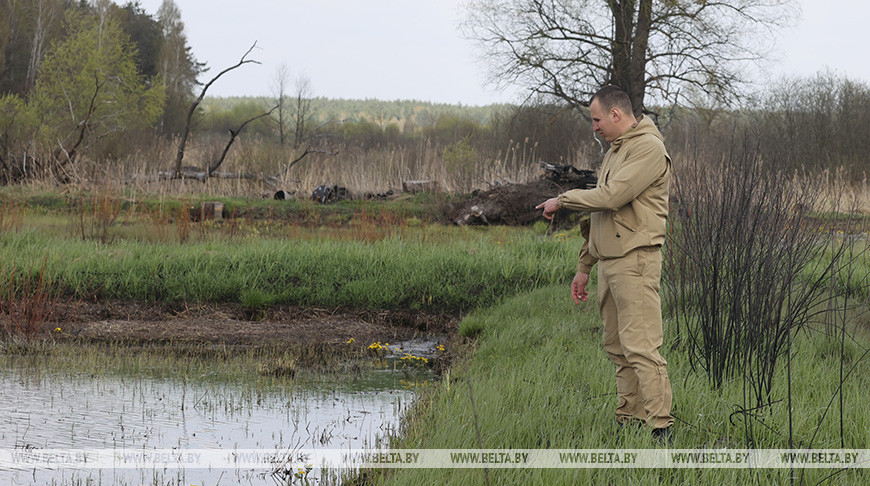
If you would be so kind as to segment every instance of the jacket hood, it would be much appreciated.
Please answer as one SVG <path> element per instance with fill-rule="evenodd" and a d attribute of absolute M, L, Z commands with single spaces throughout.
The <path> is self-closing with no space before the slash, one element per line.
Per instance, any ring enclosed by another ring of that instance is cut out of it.
<path fill-rule="evenodd" d="M 611 144 L 614 150 L 618 150 L 622 143 L 633 138 L 648 134 L 653 135 L 661 141 L 664 142 L 664 138 L 650 117 L 642 116 L 635 127 L 631 128 L 614 140 Z"/>

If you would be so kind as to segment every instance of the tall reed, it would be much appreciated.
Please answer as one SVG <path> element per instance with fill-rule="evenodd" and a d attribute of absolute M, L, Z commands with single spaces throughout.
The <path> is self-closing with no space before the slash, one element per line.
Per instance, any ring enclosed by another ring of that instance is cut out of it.
<path fill-rule="evenodd" d="M 7 266 L 5 262 L 0 263 L 0 328 L 5 339 L 16 338 L 32 339 L 42 335 L 46 332 L 45 325 L 52 315 L 60 298 L 60 294 L 46 275 L 46 257 L 37 268 L 34 261 L 23 272 L 13 266 Z"/>
<path fill-rule="evenodd" d="M 0 234 L 4 233 L 8 231 L 12 232 L 16 232 L 21 229 L 24 210 L 24 204 L 4 195 L 0 195 Z"/>

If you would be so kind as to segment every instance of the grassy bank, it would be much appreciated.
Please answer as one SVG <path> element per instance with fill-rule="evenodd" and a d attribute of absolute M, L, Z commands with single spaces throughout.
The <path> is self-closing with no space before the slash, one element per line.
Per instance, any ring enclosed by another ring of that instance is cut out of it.
<path fill-rule="evenodd" d="M 601 346 L 601 328 L 593 302 L 578 308 L 571 301 L 566 286 L 551 286 L 514 297 L 497 306 L 472 313 L 459 325 L 462 332 L 479 332 L 477 342 L 467 350 L 466 359 L 419 401 L 402 438 L 395 443 L 396 448 L 512 448 L 619 449 L 655 447 L 646 429 L 618 431 L 613 415 L 616 401 L 613 369 Z M 666 320 L 664 351 L 675 396 L 674 414 L 677 419 L 673 448 L 740 448 L 747 444 L 742 415 L 733 413 L 743 405 L 742 381 L 729 381 L 722 390 L 713 389 L 702 374 L 690 370 L 687 354 L 673 347 L 675 335 Z M 866 471 L 798 470 L 792 483 L 789 470 L 712 470 L 494 469 L 489 471 L 489 484 L 817 484 L 862 484 L 868 480 Z M 796 447 L 841 448 L 836 400 L 840 348 L 817 334 L 807 332 L 797 338 L 792 366 L 794 438 Z M 867 448 L 870 414 L 864 406 L 870 376 L 866 372 L 868 338 L 863 331 L 858 342 L 846 342 L 846 368 L 858 364 L 844 385 L 844 443 L 847 448 Z M 485 484 L 487 480 L 483 469 L 402 469 L 368 476 L 377 484 Z M 769 428 L 755 427 L 756 448 L 788 448 L 787 407 L 783 399 L 757 415 Z M 779 370 L 774 391 L 774 401 L 787 397 L 785 370 Z"/>
<path fill-rule="evenodd" d="M 24 281 L 44 281 L 47 291 L 58 291 L 63 297 L 155 301 L 238 302 L 259 306 L 280 303 L 302 306 L 348 307 L 372 309 L 415 309 L 457 312 L 489 306 L 509 295 L 557 282 L 568 282 L 572 269 L 564 263 L 574 258 L 575 248 L 563 238 L 545 238 L 535 232 L 507 229 L 485 231 L 468 228 L 421 227 L 407 230 L 402 237 L 389 236 L 373 241 L 347 241 L 318 234 L 319 228 L 308 232 L 308 237 L 286 238 L 252 235 L 228 238 L 218 236 L 185 243 L 116 239 L 107 243 L 34 228 L 0 234 L 3 261 L 0 265 L 0 282 L 18 282 L 5 288 L 28 288 Z M 298 227 L 286 226 L 287 230 L 300 231 Z"/>
<path fill-rule="evenodd" d="M 460 323 L 461 334 L 476 337 L 448 351 L 459 358 L 423 396 L 407 420 L 407 427 L 396 448 L 608 448 L 625 449 L 654 447 L 646 429 L 618 430 L 612 416 L 616 401 L 613 368 L 600 346 L 601 330 L 595 305 L 574 306 L 567 291 L 580 238 L 576 231 L 545 238 L 546 224 L 530 228 L 464 228 L 429 225 L 418 218 L 381 216 L 358 208 L 305 219 L 328 223 L 311 227 L 294 218 L 253 217 L 246 221 L 194 223 L 162 210 L 161 217 L 131 210 L 116 222 L 107 223 L 111 236 L 103 239 L 92 227 L 84 237 L 75 210 L 48 209 L 43 213 L 30 204 L 6 210 L 6 228 L 0 235 L 0 304 L 45 301 L 31 294 L 50 294 L 50 298 L 196 302 L 237 302 L 257 309 L 276 303 L 301 306 L 470 312 Z M 843 435 L 839 427 L 840 344 L 808 329 L 798 334 L 793 348 L 791 406 L 784 365 L 777 371 L 770 406 L 753 412 L 748 428 L 743 381 L 736 379 L 714 389 L 699 369 L 692 370 L 688 353 L 676 346 L 675 324 L 667 320 L 665 351 L 675 395 L 676 436 L 673 448 L 745 448 L 750 432 L 756 448 L 788 448 L 790 418 L 795 448 L 867 448 L 870 414 L 863 406 L 869 384 L 866 330 L 855 330 L 855 340 L 847 340 L 842 361 L 848 374 L 843 387 Z M 420 470 L 408 469 L 367 475 L 373 482 L 385 484 L 619 484 L 775 484 L 862 483 L 869 479 L 864 471 L 803 470 L 793 474 L 784 470 L 492 470 L 458 469 Z M 210 360 L 226 360 L 228 376 L 274 375 L 275 371 L 250 368 L 261 356 L 247 356 L 243 362 L 215 355 L 190 364 L 171 353 L 154 359 L 193 367 L 193 374 L 209 372 Z M 839 284 L 857 300 L 869 268 L 865 257 Z M 121 362 L 133 374 L 158 373 L 149 362 Z M 74 366 L 96 370 L 106 366 L 99 352 Z M 299 361 L 296 353 L 268 357 Z M 272 210 L 266 205 L 253 208 L 262 215 Z"/>

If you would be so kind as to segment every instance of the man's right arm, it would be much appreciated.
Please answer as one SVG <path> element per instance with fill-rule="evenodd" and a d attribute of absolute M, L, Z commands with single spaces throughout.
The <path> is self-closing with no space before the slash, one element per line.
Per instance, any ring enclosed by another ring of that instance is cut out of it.
<path fill-rule="evenodd" d="M 589 274 L 578 271 L 573 280 L 571 286 L 571 294 L 573 299 L 578 305 L 588 300 L 588 293 L 586 289 L 586 286 L 589 280 Z"/>
<path fill-rule="evenodd" d="M 576 304 L 580 304 L 588 299 L 588 293 L 585 286 L 588 284 L 590 271 L 597 261 L 597 259 L 589 253 L 589 243 L 590 219 L 586 218 L 580 222 L 580 230 L 584 241 L 580 251 L 577 272 L 571 284 L 571 295 Z"/>
<path fill-rule="evenodd" d="M 591 255 L 589 251 L 590 218 L 586 218 L 580 221 L 580 231 L 583 239 L 583 243 L 579 253 L 578 264 L 577 270 L 587 274 L 591 273 L 592 268 L 597 262 L 597 258 Z"/>

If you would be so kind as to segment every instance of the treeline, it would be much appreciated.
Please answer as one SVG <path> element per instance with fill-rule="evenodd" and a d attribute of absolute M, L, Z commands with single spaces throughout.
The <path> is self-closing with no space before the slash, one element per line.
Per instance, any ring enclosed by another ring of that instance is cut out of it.
<path fill-rule="evenodd" d="M 471 145 L 481 158 L 491 158 L 516 143 L 536 145 L 540 160 L 565 163 L 574 159 L 582 145 L 593 143 L 589 122 L 580 112 L 555 105 L 543 104 L 522 107 L 504 104 L 473 106 L 442 104 L 411 100 L 392 101 L 331 99 L 319 97 L 312 99 L 306 115 L 308 121 L 301 141 L 338 148 L 351 147 L 358 149 L 404 148 L 426 143 L 444 148 L 459 144 Z M 275 99 L 239 96 L 235 98 L 207 98 L 203 104 L 203 115 L 195 127 L 199 134 L 205 136 L 220 136 L 275 105 Z M 278 141 L 278 122 L 275 115 L 270 118 L 258 119 L 246 126 L 246 134 L 265 140 Z"/>
<path fill-rule="evenodd" d="M 870 151 L 870 87 L 865 83 L 830 73 L 820 73 L 812 77 L 784 79 L 770 86 L 741 108 L 653 107 L 652 111 L 674 154 L 689 157 L 710 153 L 728 154 L 739 140 L 750 139 L 768 168 L 806 174 L 840 170 L 853 182 L 864 181 L 869 166 L 867 155 Z M 522 143 L 534 147 L 537 160 L 595 167 L 603 150 L 594 139 L 587 114 L 550 104 L 525 106 L 495 105 L 481 107 L 437 104 L 415 101 L 337 100 L 314 98 L 310 106 L 307 139 L 327 140 L 335 146 L 351 146 L 366 150 L 379 150 L 385 147 L 409 147 L 422 142 L 438 146 L 449 155 L 463 148 L 482 164 L 497 158 L 512 144 Z M 206 101 L 206 114 L 198 128 L 204 133 L 222 133 L 275 102 L 267 98 L 221 98 Z M 276 140 L 276 120 L 264 119 L 250 129 L 264 140 Z"/>
<path fill-rule="evenodd" d="M 187 108 L 203 66 L 196 61 L 187 43 L 179 10 L 173 1 L 165 0 L 156 17 L 146 14 L 136 1 L 120 6 L 110 1 L 30 0 L 24 2 L 10 1 L 0 3 L 0 121 L 0 184 L 49 175 L 61 181 L 70 179 L 75 160 L 85 151 L 92 158 L 118 157 L 130 152 L 137 133 L 145 131 L 172 134 L 183 128 Z"/>
<path fill-rule="evenodd" d="M 694 158 L 701 153 L 730 154 L 747 139 L 767 169 L 810 175 L 818 174 L 824 171 L 843 171 L 848 181 L 866 183 L 870 163 L 867 155 L 870 151 L 870 85 L 828 72 L 823 72 L 811 77 L 784 79 L 772 85 L 744 108 L 735 110 L 719 109 L 678 109 L 668 113 L 664 120 L 663 132 L 667 137 L 671 148 Z"/>
<path fill-rule="evenodd" d="M 164 0 L 155 17 L 147 13 L 134 1 L 120 6 L 110 1 L 33 0 L 0 2 L 0 185 L 48 177 L 61 182 L 102 177 L 141 175 L 172 168 L 176 143 L 205 71 L 188 46 L 179 9 L 172 0 Z M 230 153 L 222 170 L 270 175 L 285 174 L 289 180 L 395 187 L 403 178 L 427 178 L 444 181 L 444 186 L 460 191 L 500 179 L 519 181 L 535 176 L 539 161 L 597 167 L 605 147 L 593 137 L 588 113 L 546 101 L 525 105 L 460 106 L 416 101 L 336 100 L 313 96 L 304 83 L 296 92 L 261 98 L 207 98 L 195 114 L 186 166 L 211 167 L 222 153 Z M 870 139 L 870 88 L 864 83 L 829 74 L 782 81 L 740 108 L 652 108 L 674 156 L 695 157 L 702 153 L 726 154 L 738 139 L 751 137 L 763 161 L 771 168 L 811 174 L 820 170 L 843 169 L 852 182 L 865 180 Z M 328 165 L 311 156 L 287 175 L 288 163 L 310 148 L 317 152 L 343 154 Z M 366 182 L 344 180 L 351 162 L 354 174 L 366 173 Z M 320 166 L 334 172 L 310 173 Z"/>
<path fill-rule="evenodd" d="M 437 103 L 421 100 L 338 99 L 322 97 L 310 97 L 309 102 L 309 110 L 314 116 L 316 122 L 323 123 L 331 120 L 344 121 L 354 121 L 367 120 L 382 126 L 396 123 L 401 129 L 430 126 L 443 115 L 456 115 L 485 125 L 496 114 L 513 106 L 508 104 L 494 104 L 479 106 L 457 104 Z M 269 97 L 209 97 L 204 100 L 203 109 L 207 112 L 228 112 L 241 106 L 260 107 L 274 105 L 276 99 Z"/>

